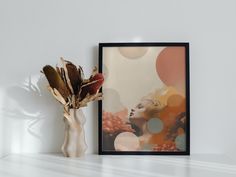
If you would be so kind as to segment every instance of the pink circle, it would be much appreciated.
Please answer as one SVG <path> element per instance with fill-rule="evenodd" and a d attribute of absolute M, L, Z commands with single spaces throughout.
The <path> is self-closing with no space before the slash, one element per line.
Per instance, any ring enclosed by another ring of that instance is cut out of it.
<path fill-rule="evenodd" d="M 168 47 L 161 51 L 161 52 L 158 56 L 156 62 L 156 69 L 157 73 L 162 81 L 168 86 L 173 86 L 178 89 L 178 90 L 183 91 L 185 87 L 185 48 L 183 47 Z"/>

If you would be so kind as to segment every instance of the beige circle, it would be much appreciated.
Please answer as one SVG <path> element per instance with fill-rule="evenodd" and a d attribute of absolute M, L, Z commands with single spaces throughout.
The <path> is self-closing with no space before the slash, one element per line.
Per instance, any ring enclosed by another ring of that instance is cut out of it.
<path fill-rule="evenodd" d="M 140 149 L 140 143 L 138 137 L 134 134 L 130 132 L 123 132 L 119 134 L 116 138 L 114 142 L 114 146 L 116 151 L 136 151 Z"/>
<path fill-rule="evenodd" d="M 137 59 L 143 56 L 147 53 L 148 49 L 148 47 L 119 47 L 119 51 L 121 54 L 122 55 L 127 58 L 130 59 Z"/>
<path fill-rule="evenodd" d="M 120 96 L 118 92 L 114 89 L 107 88 L 103 90 L 103 97 L 104 97 L 103 101 L 102 105 L 103 103 L 103 109 L 108 112 L 114 112 L 112 113 L 118 112 L 124 109 L 125 108 L 121 102 L 120 100 Z"/>

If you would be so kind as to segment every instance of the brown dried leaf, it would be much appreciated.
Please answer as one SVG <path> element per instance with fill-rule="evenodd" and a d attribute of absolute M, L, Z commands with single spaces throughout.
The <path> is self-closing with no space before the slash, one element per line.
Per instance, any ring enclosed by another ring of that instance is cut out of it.
<path fill-rule="evenodd" d="M 80 71 L 76 69 L 78 68 L 73 64 L 72 63 L 67 61 L 66 67 L 68 72 L 68 77 L 72 86 L 74 93 L 75 94 L 79 93 L 78 92 L 78 90 L 82 82 L 81 75 Z"/>
<path fill-rule="evenodd" d="M 65 76 L 66 82 L 68 86 L 71 93 L 74 94 L 74 92 L 69 76 L 68 71 L 66 65 L 67 65 L 67 61 L 66 61 L 61 57 L 62 66 L 63 66 L 65 72 Z"/>
<path fill-rule="evenodd" d="M 66 101 L 68 96 L 69 96 L 69 92 L 65 84 L 60 76 L 57 72 L 52 66 L 48 65 L 47 64 L 44 68 L 43 66 L 43 71 L 49 83 L 50 87 L 54 89 L 55 88 L 62 96 Z"/>
<path fill-rule="evenodd" d="M 61 76 L 61 72 L 59 67 L 57 66 L 56 65 L 56 70 L 59 75 Z"/>
<path fill-rule="evenodd" d="M 77 87 L 78 91 L 77 89 L 76 98 L 77 100 L 79 97 L 79 93 L 80 95 L 82 85 L 84 81 L 84 74 L 83 70 L 81 66 L 78 66 L 78 71 L 80 78 L 79 79 L 79 83 Z"/>
<path fill-rule="evenodd" d="M 87 94 L 93 95 L 97 93 L 101 87 L 104 81 L 104 78 L 102 74 L 98 73 L 96 74 L 91 78 L 90 77 L 89 82 L 83 84 L 80 95 L 80 100 L 84 99 Z"/>
<path fill-rule="evenodd" d="M 82 82 L 84 79 L 84 72 L 81 66 L 78 66 L 78 71 L 80 75 Z"/>
<path fill-rule="evenodd" d="M 102 93 L 98 93 L 94 95 L 87 94 L 85 98 L 81 101 L 77 100 L 78 101 L 77 106 L 77 108 L 82 107 L 84 107 L 88 105 L 86 104 L 92 101 L 99 100 L 103 99 L 102 98 Z"/>

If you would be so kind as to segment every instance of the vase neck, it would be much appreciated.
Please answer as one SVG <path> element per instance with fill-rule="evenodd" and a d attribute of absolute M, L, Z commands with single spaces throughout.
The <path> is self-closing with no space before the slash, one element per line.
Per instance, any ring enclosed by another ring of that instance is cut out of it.
<path fill-rule="evenodd" d="M 85 122 L 85 117 L 83 113 L 82 109 L 70 109 L 69 112 L 70 120 L 71 118 L 72 122 L 74 121 L 78 123 L 79 124 L 84 124 Z"/>

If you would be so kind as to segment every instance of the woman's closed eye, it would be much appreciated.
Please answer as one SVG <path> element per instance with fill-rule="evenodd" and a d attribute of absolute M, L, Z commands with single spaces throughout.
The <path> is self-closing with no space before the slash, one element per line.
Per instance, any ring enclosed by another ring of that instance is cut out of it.
<path fill-rule="evenodd" d="M 144 108 L 144 107 L 141 103 L 136 106 L 138 109 Z"/>

